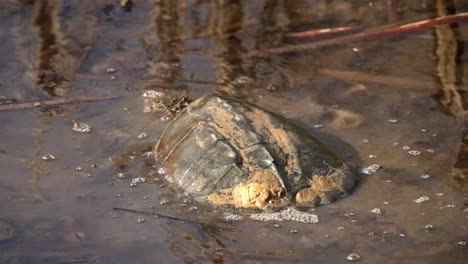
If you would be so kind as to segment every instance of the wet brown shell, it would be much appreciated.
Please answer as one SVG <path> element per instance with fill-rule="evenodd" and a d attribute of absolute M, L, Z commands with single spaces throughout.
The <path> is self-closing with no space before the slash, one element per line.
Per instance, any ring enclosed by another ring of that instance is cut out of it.
<path fill-rule="evenodd" d="M 167 127 L 155 147 L 155 157 L 162 167 L 167 179 L 177 185 L 197 199 L 207 201 L 216 205 L 230 204 L 239 207 L 280 207 L 290 204 L 302 206 L 313 206 L 329 203 L 348 193 L 355 185 L 357 177 L 353 169 L 346 164 L 322 144 L 302 129 L 279 116 L 251 104 L 245 103 L 232 98 L 213 95 L 206 95 L 193 102 Z"/>

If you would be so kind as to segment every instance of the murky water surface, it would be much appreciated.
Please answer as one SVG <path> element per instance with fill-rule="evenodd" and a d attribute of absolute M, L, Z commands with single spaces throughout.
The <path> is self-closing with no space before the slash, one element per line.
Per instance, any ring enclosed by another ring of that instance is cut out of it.
<path fill-rule="evenodd" d="M 364 263 L 466 263 L 468 256 L 468 195 L 466 169 L 466 90 L 468 24 L 441 25 L 407 33 L 355 41 L 346 41 L 333 45 L 288 53 L 268 54 L 270 48 L 326 40 L 380 26 L 401 24 L 468 11 L 466 1 L 214 1 L 143 0 L 119 1 L 0 0 L 0 88 L 1 104 L 68 97 L 115 95 L 120 98 L 41 107 L 0 111 L 0 224 L 0 263 L 172 263 L 176 262 L 257 263 L 343 263 L 354 259 Z M 182 194 L 160 178 L 149 152 L 177 109 L 178 97 L 193 99 L 212 92 L 235 96 L 286 116 L 309 131 L 359 169 L 376 163 L 382 167 L 374 173 L 362 174 L 359 186 L 350 196 L 310 212 L 318 215 L 320 223 L 237 221 L 221 220 L 222 212 L 206 209 Z M 353 26 L 352 31 L 311 37 L 293 37 L 293 32 Z M 170 100 L 160 105 L 143 96 L 146 90 Z M 160 213 L 188 221 L 135 213 L 114 208 Z M 250 56 L 254 51 L 262 51 L 266 56 Z M 144 183 L 132 181 L 135 177 L 145 177 Z"/>

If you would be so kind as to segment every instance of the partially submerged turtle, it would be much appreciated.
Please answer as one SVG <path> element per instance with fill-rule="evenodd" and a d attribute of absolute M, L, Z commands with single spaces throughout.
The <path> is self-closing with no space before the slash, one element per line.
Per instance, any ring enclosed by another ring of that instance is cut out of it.
<path fill-rule="evenodd" d="M 179 186 L 198 200 L 206 200 L 215 205 L 232 205 L 245 208 L 254 207 L 260 208 L 293 205 L 310 207 L 329 203 L 348 193 L 355 185 L 357 178 L 355 171 L 335 155 L 326 147 L 302 129 L 279 116 L 248 103 L 242 102 L 232 98 L 213 95 L 206 95 L 191 103 L 165 130 L 155 147 L 155 156 L 168 180 Z"/>

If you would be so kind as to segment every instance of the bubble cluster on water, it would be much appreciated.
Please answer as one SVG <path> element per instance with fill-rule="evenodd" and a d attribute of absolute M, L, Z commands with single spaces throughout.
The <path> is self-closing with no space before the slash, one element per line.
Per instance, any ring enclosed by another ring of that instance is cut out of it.
<path fill-rule="evenodd" d="M 414 202 L 420 204 L 418 203 L 423 203 L 428 201 L 431 199 L 427 196 L 422 196 L 414 200 Z"/>
<path fill-rule="evenodd" d="M 432 224 L 426 224 L 424 227 L 426 231 L 432 230 L 434 228 Z"/>
<path fill-rule="evenodd" d="M 148 137 L 148 134 L 144 132 L 140 133 L 138 136 L 137 134 L 137 139 L 144 139 Z"/>
<path fill-rule="evenodd" d="M 396 119 L 388 119 L 387 121 L 390 123 L 398 123 L 398 120 Z"/>
<path fill-rule="evenodd" d="M 72 129 L 73 131 L 78 133 L 82 133 L 86 134 L 91 132 L 91 128 L 93 128 L 88 124 L 81 122 L 73 121 L 73 125 Z"/>
<path fill-rule="evenodd" d="M 79 166 L 76 166 L 74 169 L 74 171 L 83 171 L 83 168 Z"/>
<path fill-rule="evenodd" d="M 370 159 L 376 159 L 377 157 L 378 156 L 372 154 L 368 156 Z"/>
<path fill-rule="evenodd" d="M 160 205 L 164 205 L 169 203 L 169 200 L 167 199 L 162 199 L 161 198 Z"/>
<path fill-rule="evenodd" d="M 367 167 L 363 168 L 362 168 L 361 172 L 364 174 L 369 175 L 371 175 L 377 172 L 381 167 L 379 164 L 373 164 Z"/>
<path fill-rule="evenodd" d="M 462 246 L 466 246 L 467 244 L 468 243 L 464 240 L 460 240 L 462 241 L 458 241 L 457 244 L 457 245 Z"/>
<path fill-rule="evenodd" d="M 247 76 L 241 76 L 237 77 L 234 81 L 235 83 L 240 84 L 247 84 L 253 82 L 253 79 Z"/>
<path fill-rule="evenodd" d="M 409 154 L 413 156 L 417 156 L 421 155 L 421 151 L 414 150 L 410 150 L 409 152 L 408 150 L 408 154 Z"/>
<path fill-rule="evenodd" d="M 137 221 L 137 223 L 144 223 L 145 221 L 145 219 L 143 218 L 138 218 Z"/>
<path fill-rule="evenodd" d="M 142 177 L 136 177 L 132 179 L 130 185 L 131 186 L 133 187 L 139 184 L 146 182 L 146 179 Z"/>
<path fill-rule="evenodd" d="M 425 179 L 429 179 L 430 177 L 430 175 L 428 174 L 424 174 L 420 176 L 420 178 Z"/>
<path fill-rule="evenodd" d="M 379 208 L 375 208 L 370 211 L 372 214 L 381 215 L 383 214 L 382 210 Z"/>
<path fill-rule="evenodd" d="M 292 221 L 306 223 L 318 223 L 319 219 L 317 215 L 299 211 L 299 210 L 292 208 L 286 208 L 278 212 L 268 213 L 251 214 L 250 217 L 251 219 L 261 221 L 280 221 L 278 222 L 287 221 Z"/>
<path fill-rule="evenodd" d="M 159 91 L 153 90 L 146 90 L 142 93 L 142 97 L 147 98 L 151 98 L 158 99 L 162 97 L 163 95 L 164 97 L 164 93 Z"/>
<path fill-rule="evenodd" d="M 322 124 L 316 124 L 312 126 L 314 127 L 313 128 L 319 129 L 317 128 L 322 128 L 325 126 Z"/>
<path fill-rule="evenodd" d="M 359 254 L 352 252 L 354 253 L 350 253 L 346 258 L 346 260 L 351 261 L 357 261 L 361 259 L 360 255 Z"/>
<path fill-rule="evenodd" d="M 119 179 L 123 179 L 127 178 L 127 175 L 123 172 L 121 172 L 117 174 L 117 176 Z"/>
<path fill-rule="evenodd" d="M 110 67 L 106 69 L 106 73 L 115 73 L 117 70 L 114 68 Z"/>
<path fill-rule="evenodd" d="M 221 217 L 223 219 L 229 221 L 239 221 L 243 219 L 244 218 L 240 215 L 235 214 L 228 212 L 224 212 Z"/>
<path fill-rule="evenodd" d="M 46 161 L 54 160 L 57 158 L 52 154 L 48 153 L 44 155 L 40 158 L 43 160 L 48 160 Z"/>

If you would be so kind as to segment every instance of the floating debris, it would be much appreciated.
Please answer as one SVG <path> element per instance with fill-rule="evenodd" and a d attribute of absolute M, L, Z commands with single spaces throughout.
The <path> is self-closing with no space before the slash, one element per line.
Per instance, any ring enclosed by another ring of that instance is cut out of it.
<path fill-rule="evenodd" d="M 424 174 L 420 176 L 420 178 L 425 179 L 429 179 L 430 177 L 430 175 L 426 174 Z"/>
<path fill-rule="evenodd" d="M 227 212 L 224 212 L 222 216 L 222 219 L 229 221 L 239 221 L 243 219 L 243 217 L 242 216 Z"/>
<path fill-rule="evenodd" d="M 375 155 L 371 155 L 373 154 L 369 155 L 369 158 L 371 159 L 375 159 L 378 157 Z"/>
<path fill-rule="evenodd" d="M 144 132 L 140 133 L 137 137 L 139 139 L 144 139 L 148 137 L 148 134 Z"/>
<path fill-rule="evenodd" d="M 137 221 L 139 223 L 144 223 L 145 221 L 145 219 L 143 218 L 138 218 Z"/>
<path fill-rule="evenodd" d="M 435 153 L 436 152 L 432 149 L 428 149 L 426 150 L 427 152 L 433 154 L 431 153 Z"/>
<path fill-rule="evenodd" d="M 346 260 L 351 261 L 359 261 L 361 259 L 360 255 L 359 255 L 356 253 L 350 253 L 346 258 Z"/>
<path fill-rule="evenodd" d="M 428 131 L 428 130 L 423 128 L 424 129 L 419 130 L 424 133 Z"/>
<path fill-rule="evenodd" d="M 440 197 L 446 195 L 443 193 L 436 193 L 436 195 Z"/>
<path fill-rule="evenodd" d="M 132 186 L 137 186 L 135 185 L 140 184 L 146 182 L 146 179 L 142 177 L 135 177 L 137 178 L 133 178 L 131 181 L 131 186 L 134 185 Z"/>
<path fill-rule="evenodd" d="M 406 234 L 402 233 L 400 233 L 399 236 L 402 237 L 406 237 Z"/>
<path fill-rule="evenodd" d="M 390 203 L 388 201 L 384 201 L 383 203 L 384 205 L 388 205 Z"/>
<path fill-rule="evenodd" d="M 408 154 L 412 155 L 413 156 L 419 156 L 421 153 L 421 151 L 414 150 L 410 150 L 409 152 L 408 150 Z"/>
<path fill-rule="evenodd" d="M 162 199 L 161 198 L 160 205 L 164 205 L 169 203 L 169 200 L 167 199 Z"/>
<path fill-rule="evenodd" d="M 420 204 L 418 203 L 423 203 L 428 201 L 431 199 L 427 196 L 422 196 L 414 200 L 414 202 Z"/>
<path fill-rule="evenodd" d="M 276 223 L 272 225 L 272 226 L 276 228 L 280 228 L 280 224 Z"/>
<path fill-rule="evenodd" d="M 381 215 L 383 214 L 382 210 L 379 208 L 375 208 L 370 211 L 372 214 Z"/>
<path fill-rule="evenodd" d="M 447 208 L 455 208 L 455 205 L 451 204 L 446 205 Z"/>
<path fill-rule="evenodd" d="M 394 141 L 393 146 L 398 146 L 399 144 L 399 142 L 395 142 Z"/>
<path fill-rule="evenodd" d="M 124 196 L 125 195 L 120 193 L 116 195 L 116 197 L 120 197 L 119 198 Z"/>
<path fill-rule="evenodd" d="M 365 143 L 369 143 L 369 140 L 367 139 L 363 139 L 362 142 Z"/>
<path fill-rule="evenodd" d="M 322 128 L 325 126 L 322 124 L 316 124 L 312 126 L 314 127 L 313 128 L 319 129 L 317 128 Z"/>
<path fill-rule="evenodd" d="M 361 171 L 362 173 L 367 175 L 371 175 L 377 172 L 381 167 L 381 166 L 377 164 L 373 164 L 367 167 L 362 169 Z"/>
<path fill-rule="evenodd" d="M 119 179 L 123 179 L 127 178 L 127 175 L 125 173 L 121 172 L 122 173 L 118 173 L 117 176 Z"/>
<path fill-rule="evenodd" d="M 396 123 L 399 121 L 396 119 L 388 119 L 387 121 L 390 123 Z"/>
<path fill-rule="evenodd" d="M 462 240 L 458 242 L 457 241 L 457 245 L 462 246 L 466 246 L 467 244 L 467 242 L 463 240 Z"/>
<path fill-rule="evenodd" d="M 81 171 L 84 169 L 82 167 L 78 166 L 74 168 L 74 171 Z"/>
<path fill-rule="evenodd" d="M 292 229 L 288 232 L 292 234 L 298 233 L 298 230 L 296 229 Z"/>
<path fill-rule="evenodd" d="M 47 160 L 47 161 L 51 160 L 55 160 L 57 158 L 52 154 L 49 153 L 44 155 L 40 158 L 43 160 Z"/>
<path fill-rule="evenodd" d="M 466 213 L 468 213 L 468 208 L 465 208 L 464 211 Z"/>
<path fill-rule="evenodd" d="M 406 151 L 406 150 L 410 150 L 411 148 L 408 146 L 406 145 L 401 148 Z"/>
<path fill-rule="evenodd" d="M 91 132 L 91 128 L 92 128 L 89 124 L 81 122 L 73 121 L 73 125 L 72 129 L 74 132 L 86 134 Z"/>
<path fill-rule="evenodd" d="M 336 229 L 340 230 L 344 230 L 345 228 L 341 226 Z"/>
<path fill-rule="evenodd" d="M 319 219 L 317 215 L 299 211 L 293 208 L 286 208 L 279 212 L 269 213 L 250 214 L 250 219 L 261 221 L 278 221 L 280 222 L 285 221 L 293 221 L 305 223 L 318 223 Z"/>

